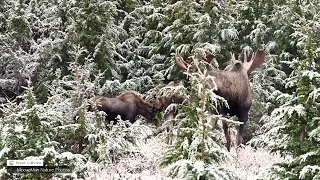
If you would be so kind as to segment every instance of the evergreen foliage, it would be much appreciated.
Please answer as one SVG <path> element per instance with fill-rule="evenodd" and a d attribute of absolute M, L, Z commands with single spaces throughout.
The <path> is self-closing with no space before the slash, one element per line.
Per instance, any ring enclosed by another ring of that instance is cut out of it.
<path fill-rule="evenodd" d="M 214 115 L 209 115 L 205 109 L 209 107 L 214 109 L 225 102 L 206 87 L 206 80 L 202 73 L 206 70 L 200 59 L 209 53 L 215 56 L 210 66 L 224 68 L 229 62 L 229 52 L 239 53 L 245 50 L 252 51 L 262 47 L 269 53 L 262 67 L 249 76 L 254 97 L 244 141 L 246 142 L 255 137 L 251 142 L 266 146 L 273 152 L 279 152 L 284 156 L 289 156 L 289 160 L 273 166 L 263 177 L 270 179 L 320 179 L 320 131 L 319 127 L 320 107 L 320 87 L 319 6 L 317 0 L 299 1 L 227 0 L 116 0 L 106 1 L 88 0 L 68 1 L 64 0 L 44 1 L 30 0 L 26 1 L 2 0 L 0 6 L 0 176 L 22 178 L 50 178 L 61 176 L 56 174 L 24 174 L 16 175 L 8 174 L 5 169 L 7 159 L 44 159 L 46 165 L 63 165 L 74 166 L 74 172 L 66 176 L 85 177 L 90 165 L 113 164 L 125 157 L 147 157 L 139 151 L 139 147 L 151 133 L 152 125 L 131 124 L 120 119 L 118 124 L 109 127 L 104 122 L 104 114 L 96 110 L 88 111 L 88 107 L 93 94 L 114 97 L 127 90 L 133 90 L 145 95 L 145 99 L 151 103 L 159 94 L 171 94 L 188 95 L 192 100 L 192 104 L 179 106 L 175 118 L 165 121 L 157 117 L 162 129 L 172 126 L 173 132 L 170 136 L 175 142 L 159 161 L 162 166 L 168 165 L 172 176 L 189 179 L 233 179 L 237 177 L 234 173 L 220 167 L 220 163 L 228 159 L 229 155 L 223 146 L 225 140 L 218 126 L 213 126 L 218 121 L 233 121 Z M 177 50 L 187 59 L 193 60 L 188 73 L 183 73 L 176 64 L 173 56 Z M 171 80 L 184 81 L 184 86 L 173 88 L 159 88 Z M 165 110 L 172 110 L 173 104 Z"/>
<path fill-rule="evenodd" d="M 291 70 L 290 74 L 282 81 L 283 89 L 279 89 L 273 92 L 269 98 L 274 104 L 276 108 L 272 111 L 270 115 L 265 117 L 268 122 L 264 126 L 266 133 L 263 135 L 264 141 L 272 151 L 279 151 L 284 156 L 289 156 L 292 158 L 287 162 L 275 165 L 271 170 L 269 174 L 271 179 L 318 179 L 320 174 L 319 167 L 319 122 L 319 84 L 320 80 L 319 71 L 319 65 L 318 40 L 319 26 L 317 25 L 319 21 L 318 13 L 319 9 L 315 6 L 313 0 L 308 3 L 306 1 L 299 4 L 289 2 L 278 5 L 273 12 L 275 17 L 278 15 L 287 21 L 281 21 L 275 18 L 270 20 L 276 26 L 282 27 L 277 31 L 278 40 L 282 39 L 278 46 L 285 44 L 283 51 L 278 57 L 280 59 L 285 59 Z M 285 14 L 278 14 L 278 9 L 286 9 Z M 293 57 L 291 61 L 289 57 Z"/>
<path fill-rule="evenodd" d="M 6 164 L 6 160 L 11 159 L 43 159 L 45 166 L 61 166 L 66 165 L 71 167 L 75 167 L 75 173 L 80 173 L 82 170 L 79 165 L 85 163 L 85 158 L 83 155 L 75 153 L 70 153 L 66 147 L 60 148 L 67 144 L 64 144 L 58 141 L 57 136 L 59 133 L 59 122 L 63 122 L 63 118 L 62 114 L 56 107 L 51 105 L 52 101 L 49 101 L 42 105 L 36 103 L 34 95 L 31 88 L 26 91 L 25 100 L 19 104 L 13 103 L 6 104 L 2 110 L 3 112 L 3 117 L 0 121 L 4 124 L 1 133 L 1 162 L 2 170 L 1 177 L 11 178 L 14 176 L 21 178 L 36 178 L 45 179 L 53 177 L 55 175 L 48 173 L 40 174 L 28 173 L 17 175 L 8 174 L 5 170 Z M 59 100 L 59 97 L 53 96 L 49 99 Z M 72 177 L 77 176 L 74 174 L 70 174 Z"/>

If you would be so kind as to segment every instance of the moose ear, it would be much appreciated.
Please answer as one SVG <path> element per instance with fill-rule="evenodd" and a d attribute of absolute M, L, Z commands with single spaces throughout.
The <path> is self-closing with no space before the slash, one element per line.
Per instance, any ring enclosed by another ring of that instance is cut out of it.
<path fill-rule="evenodd" d="M 211 63 L 212 59 L 213 61 L 214 55 L 210 53 L 209 54 L 208 53 L 204 59 L 203 57 L 204 61 L 205 61 L 209 63 Z"/>
<path fill-rule="evenodd" d="M 163 105 L 162 98 L 158 98 L 154 101 L 153 105 L 153 109 L 155 109 L 157 111 L 161 110 L 163 107 Z"/>

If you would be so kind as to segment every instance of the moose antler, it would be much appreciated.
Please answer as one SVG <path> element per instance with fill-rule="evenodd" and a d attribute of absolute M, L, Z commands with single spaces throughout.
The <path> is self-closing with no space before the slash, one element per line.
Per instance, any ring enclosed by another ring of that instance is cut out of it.
<path fill-rule="evenodd" d="M 236 62 L 236 60 L 234 54 L 234 53 L 230 53 L 231 55 L 231 59 L 233 64 L 237 63 Z"/>
<path fill-rule="evenodd" d="M 254 53 L 253 53 L 250 61 L 248 63 L 247 60 L 247 54 L 248 53 L 244 52 L 244 60 L 243 65 L 247 72 L 248 73 L 249 73 L 254 69 L 261 65 L 264 61 L 265 56 L 266 54 L 264 50 L 260 50 L 260 49 L 258 50 Z"/>
<path fill-rule="evenodd" d="M 179 67 L 180 67 L 184 70 L 187 71 L 188 68 L 187 67 L 189 64 L 184 61 L 182 57 L 183 56 L 179 56 L 181 55 L 177 52 L 175 56 L 176 61 Z"/>
<path fill-rule="evenodd" d="M 185 61 L 184 60 L 182 56 L 177 52 L 176 51 L 175 59 L 179 67 L 183 69 L 185 72 L 188 68 L 188 65 L 191 65 Z M 205 57 L 202 59 L 208 63 L 211 63 L 212 59 L 213 61 L 214 55 L 210 53 Z"/>
<path fill-rule="evenodd" d="M 261 65 L 264 61 L 265 56 L 266 54 L 264 50 L 260 50 L 260 49 L 253 53 L 250 61 L 249 62 L 247 61 L 248 57 L 247 56 L 247 52 L 245 51 L 239 54 L 239 59 L 242 54 L 244 55 L 244 59 L 243 66 L 247 72 L 248 73 L 249 73 L 254 69 Z M 177 52 L 175 56 L 176 61 L 179 67 L 186 71 L 188 68 L 189 63 L 186 62 L 181 55 Z M 211 62 L 214 56 L 212 54 L 208 54 L 203 60 L 209 63 Z M 236 63 L 236 59 L 235 58 L 234 53 L 230 53 L 231 55 L 232 64 L 234 64 Z"/>

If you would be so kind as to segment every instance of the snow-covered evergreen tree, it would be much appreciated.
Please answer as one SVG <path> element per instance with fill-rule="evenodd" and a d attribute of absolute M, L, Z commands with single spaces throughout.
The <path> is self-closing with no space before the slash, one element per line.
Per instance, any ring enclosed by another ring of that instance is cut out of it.
<path fill-rule="evenodd" d="M 290 76 L 283 81 L 284 90 L 280 89 L 273 92 L 269 98 L 272 101 L 277 102 L 278 107 L 273 110 L 270 115 L 265 117 L 268 122 L 265 126 L 266 134 L 260 136 L 264 138 L 264 142 L 274 151 L 279 151 L 284 156 L 290 156 L 290 161 L 275 165 L 268 174 L 270 179 L 319 179 L 320 175 L 319 148 L 319 111 L 319 91 L 320 77 L 319 73 L 320 68 L 319 63 L 318 41 L 319 31 L 319 15 L 318 17 L 319 8 L 313 4 L 317 1 L 301 2 L 295 2 L 284 2 L 274 6 L 273 16 L 270 20 L 273 24 L 275 30 L 277 46 L 283 49 L 278 58 L 283 59 L 286 64 L 288 64 L 291 70 Z M 276 17 L 281 17 L 281 21 Z"/>
<path fill-rule="evenodd" d="M 195 70 L 186 73 L 190 77 L 191 91 L 193 92 L 190 98 L 192 104 L 184 107 L 182 112 L 179 113 L 174 121 L 176 125 L 175 129 L 176 139 L 174 143 L 160 160 L 160 166 L 170 166 L 170 176 L 187 179 L 234 179 L 238 177 L 235 174 L 220 166 L 219 164 L 223 161 L 229 158 L 230 155 L 224 146 L 224 137 L 221 129 L 216 126 L 218 120 L 233 122 L 218 115 L 210 115 L 207 111 L 207 109 L 217 110 L 218 106 L 227 105 L 226 101 L 221 97 L 215 94 L 212 89 L 216 87 L 210 87 L 209 84 L 214 84 L 214 77 L 205 75 L 205 70 L 201 67 L 204 67 L 201 56 L 193 56 L 193 65 Z"/>
<path fill-rule="evenodd" d="M 12 174 L 7 173 L 6 168 L 6 160 L 11 159 L 43 159 L 46 166 L 61 166 L 65 165 L 71 167 L 75 167 L 73 174 L 68 174 L 76 177 L 76 173 L 80 173 L 83 169 L 80 167 L 86 162 L 85 157 L 80 154 L 70 152 L 66 149 L 60 148 L 69 146 L 58 141 L 57 136 L 61 130 L 59 127 L 64 121 L 63 114 L 57 106 L 58 102 L 60 99 L 59 95 L 53 96 L 44 104 L 37 104 L 32 89 L 33 88 L 28 89 L 23 102 L 19 103 L 9 103 L 2 107 L 3 115 L 0 120 L 2 125 L 0 148 L 1 146 L 1 178 L 13 178 Z M 42 174 L 36 173 L 27 173 L 25 174 L 13 175 L 21 178 L 49 178 L 57 175 L 46 173 Z"/>
<path fill-rule="evenodd" d="M 220 119 L 215 116 L 211 118 L 202 108 L 217 100 L 213 93 L 202 87 L 204 78 L 200 72 L 190 72 L 187 76 L 177 67 L 173 54 L 178 50 L 185 57 L 197 60 L 209 53 L 215 55 L 211 65 L 222 68 L 227 64 L 229 52 L 240 53 L 243 49 L 250 50 L 264 47 L 270 54 L 261 69 L 251 73 L 250 80 L 254 95 L 248 126 L 248 140 L 255 134 L 260 134 L 268 148 L 291 156 L 291 161 L 275 166 L 269 174 L 269 179 L 319 179 L 319 84 L 319 7 L 316 0 L 305 1 L 283 0 L 272 1 L 254 0 L 227 1 L 215 0 L 125 0 L 97 1 L 90 0 L 70 1 L 61 0 L 49 1 L 26 1 L 2 0 L 0 6 L 0 103 L 3 103 L 0 110 L 0 149 L 1 173 L 5 173 L 4 166 L 7 158 L 44 158 L 46 163 L 57 165 L 61 163 L 73 164 L 77 167 L 72 175 L 83 176 L 84 168 L 89 169 L 100 164 L 115 164 L 123 158 L 133 157 L 146 158 L 139 147 L 150 134 L 151 126 L 135 124 L 129 126 L 123 121 L 106 129 L 103 113 L 97 111 L 89 112 L 87 106 L 93 94 L 114 97 L 127 90 L 133 90 L 145 95 L 146 99 L 152 102 L 157 93 L 172 94 L 188 94 L 191 90 L 195 92 L 191 106 L 182 106 L 175 118 L 164 122 L 163 128 L 172 123 L 177 142 L 166 154 L 163 164 L 171 164 L 173 175 L 186 175 L 185 178 L 216 177 L 232 179 L 232 172 L 223 177 L 219 162 L 228 155 L 222 146 L 224 140 L 221 130 L 206 131 L 207 125 L 203 120 Z M 184 81 L 184 87 L 158 89 L 167 80 Z M 11 103 L 8 94 L 13 97 L 23 94 L 19 99 Z M 44 175 L 25 174 L 25 177 L 38 178 Z M 259 125 L 264 127 L 258 130 Z"/>

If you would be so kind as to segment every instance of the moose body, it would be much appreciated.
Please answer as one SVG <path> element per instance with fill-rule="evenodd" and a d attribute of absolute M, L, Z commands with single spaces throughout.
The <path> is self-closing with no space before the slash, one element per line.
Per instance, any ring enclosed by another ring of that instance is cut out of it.
<path fill-rule="evenodd" d="M 224 116 L 230 115 L 231 116 L 237 116 L 239 121 L 244 123 L 237 128 L 237 136 L 236 141 L 237 145 L 240 145 L 242 141 L 242 136 L 244 127 L 249 118 L 249 111 L 251 107 L 252 103 L 252 94 L 249 81 L 248 74 L 255 68 L 262 64 L 264 60 L 265 55 L 265 51 L 259 51 L 254 53 L 250 61 L 248 63 L 246 53 L 244 55 L 244 63 L 235 60 L 234 55 L 232 55 L 232 64 L 227 66 L 224 70 L 216 69 L 208 71 L 206 75 L 215 77 L 215 83 L 218 89 L 214 92 L 228 101 L 229 108 L 225 107 L 218 107 L 218 113 Z M 227 122 L 223 122 L 223 128 L 224 132 L 227 142 L 226 147 L 230 152 L 231 140 Z M 182 69 L 187 70 L 187 64 L 182 57 L 176 54 L 176 60 L 178 64 Z M 212 82 L 208 82 L 209 87 L 213 87 Z M 209 63 L 212 59 L 208 61 Z"/>
<path fill-rule="evenodd" d="M 215 92 L 218 95 L 224 98 L 228 103 L 229 108 L 225 107 L 218 107 L 218 113 L 226 117 L 227 115 L 234 116 L 238 117 L 238 120 L 244 124 L 240 124 L 237 130 L 237 137 L 236 142 L 238 146 L 241 143 L 242 139 L 241 135 L 243 134 L 243 130 L 245 125 L 249 118 L 249 111 L 251 107 L 252 103 L 252 94 L 248 77 L 247 72 L 242 68 L 230 68 L 230 70 L 228 66 L 225 70 L 220 70 L 210 71 L 206 74 L 216 77 L 215 82 L 218 88 Z M 228 124 L 223 121 L 223 128 L 224 132 L 227 142 L 227 148 L 230 152 L 231 141 L 230 134 L 228 130 Z"/>
<path fill-rule="evenodd" d="M 151 120 L 152 119 L 154 115 L 153 106 L 141 98 L 133 92 L 129 91 L 130 92 L 125 92 L 115 98 L 110 98 L 99 96 L 94 97 L 92 100 L 94 104 L 99 111 L 104 111 L 107 115 L 106 119 L 107 123 L 109 123 L 114 120 L 116 124 L 117 122 L 115 118 L 119 115 L 120 115 L 123 120 L 128 120 L 132 123 L 134 123 L 137 115 L 141 115 L 147 119 L 147 120 Z"/>

